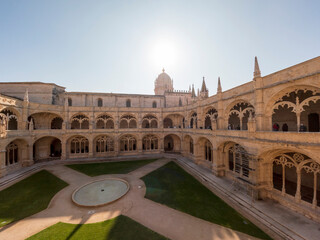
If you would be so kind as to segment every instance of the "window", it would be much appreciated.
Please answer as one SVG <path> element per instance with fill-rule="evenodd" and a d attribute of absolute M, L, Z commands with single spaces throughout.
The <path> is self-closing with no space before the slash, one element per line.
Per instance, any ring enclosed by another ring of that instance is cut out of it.
<path fill-rule="evenodd" d="M 129 98 L 126 102 L 126 107 L 131 107 L 131 100 Z"/>
<path fill-rule="evenodd" d="M 181 108 L 182 105 L 182 101 L 180 97 L 179 99 L 179 105 Z"/>
<path fill-rule="evenodd" d="M 100 98 L 99 98 L 97 103 L 98 105 L 98 107 L 102 107 L 103 105 L 103 100 Z"/>
<path fill-rule="evenodd" d="M 152 105 L 153 108 L 157 108 L 157 102 L 154 101 Z"/>
<path fill-rule="evenodd" d="M 68 106 L 72 106 L 72 99 L 70 98 L 68 98 Z"/>

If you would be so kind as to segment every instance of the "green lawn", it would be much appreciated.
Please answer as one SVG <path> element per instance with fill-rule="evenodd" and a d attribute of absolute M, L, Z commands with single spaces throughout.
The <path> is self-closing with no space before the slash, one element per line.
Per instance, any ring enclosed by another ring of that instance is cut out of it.
<path fill-rule="evenodd" d="M 10 223 L 24 218 L 46 209 L 50 201 L 55 194 L 69 184 L 66 183 L 49 172 L 44 170 L 42 170 L 23 180 L 1 191 L 0 192 L 0 227 L 1 227 Z"/>
<path fill-rule="evenodd" d="M 28 238 L 28 240 L 70 240 L 74 239 L 79 240 L 127 240 L 161 240 L 168 239 L 164 237 L 129 218 L 125 216 L 121 215 L 117 217 L 107 221 L 89 224 L 72 224 L 64 223 L 60 222 Z"/>
<path fill-rule="evenodd" d="M 252 236 L 264 239 L 272 239 L 260 229 L 228 205 L 198 181 L 173 162 L 169 162 L 169 163 L 143 177 L 142 179 L 145 183 L 147 187 L 146 195 L 145 197 L 156 202 L 163 204 L 196 217 L 245 233 Z"/>
<path fill-rule="evenodd" d="M 78 164 L 66 165 L 66 166 L 90 176 L 95 176 L 107 174 L 126 174 L 154 161 L 158 159 L 150 159 L 148 160 L 127 161 L 117 162 L 93 163 L 85 164 Z"/>

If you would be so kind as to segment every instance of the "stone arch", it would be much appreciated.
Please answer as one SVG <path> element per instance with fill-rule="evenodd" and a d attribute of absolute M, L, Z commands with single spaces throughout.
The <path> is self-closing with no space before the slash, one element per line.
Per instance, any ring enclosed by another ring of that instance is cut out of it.
<path fill-rule="evenodd" d="M 158 121 L 157 117 L 151 114 L 147 114 L 143 117 L 142 122 L 142 128 L 157 128 L 158 126 Z"/>
<path fill-rule="evenodd" d="M 200 157 L 200 160 L 205 161 L 213 162 L 213 145 L 209 139 L 205 137 L 200 137 L 197 142 L 197 156 Z"/>
<path fill-rule="evenodd" d="M 143 135 L 142 142 L 142 150 L 145 151 L 157 151 L 159 148 L 159 143 L 160 145 L 159 138 L 159 137 L 153 134 L 148 134 L 144 136 Z"/>
<path fill-rule="evenodd" d="M 124 114 L 126 115 L 122 115 L 120 119 L 120 128 L 137 128 L 137 122 L 136 117 L 132 116 L 134 115 L 128 114 Z"/>
<path fill-rule="evenodd" d="M 190 120 L 189 124 L 190 128 L 198 128 L 198 121 L 197 112 L 193 111 L 189 114 Z"/>
<path fill-rule="evenodd" d="M 119 138 L 119 151 L 122 152 L 132 152 L 137 151 L 137 138 L 133 135 L 129 134 L 125 134 L 120 137 Z"/>
<path fill-rule="evenodd" d="M 194 152 L 194 142 L 193 138 L 189 135 L 185 135 L 183 139 L 184 149 L 184 151 L 188 154 L 192 154 L 193 156 Z"/>
<path fill-rule="evenodd" d="M 228 129 L 235 130 L 248 130 L 248 120 L 254 116 L 255 110 L 253 106 L 250 102 L 243 100 L 237 100 L 228 105 L 226 112 L 226 118 L 224 119 L 228 119 Z"/>
<path fill-rule="evenodd" d="M 225 141 L 219 145 L 218 150 L 225 166 L 226 175 L 233 178 L 236 177 L 245 178 L 249 179 L 250 175 L 251 167 L 253 156 L 248 152 L 244 146 L 232 141 Z"/>
<path fill-rule="evenodd" d="M 113 137 L 108 135 L 99 135 L 93 139 L 93 148 L 96 155 L 103 155 L 115 151 L 115 142 Z"/>
<path fill-rule="evenodd" d="M 13 108 L 4 108 L 0 113 L 0 122 L 4 129 L 7 130 L 18 130 L 18 121 L 19 119 L 17 114 L 16 116 L 17 111 L 13 110 L 11 109 Z"/>
<path fill-rule="evenodd" d="M 181 140 L 179 136 L 175 134 L 169 134 L 164 137 L 164 151 L 167 152 L 180 152 L 181 150 Z"/>
<path fill-rule="evenodd" d="M 71 129 L 89 129 L 89 117 L 86 115 L 82 113 L 78 113 L 74 115 L 73 116 L 70 120 L 71 125 Z"/>
<path fill-rule="evenodd" d="M 17 138 L 12 141 L 6 146 L 5 165 L 9 170 L 9 171 L 12 170 L 16 169 L 20 166 L 21 166 L 23 161 L 28 159 L 28 143 L 23 139 Z"/>
<path fill-rule="evenodd" d="M 216 122 L 218 117 L 218 113 L 216 109 L 214 107 L 211 107 L 207 108 L 204 121 L 204 128 L 207 129 L 213 129 L 212 122 Z"/>
<path fill-rule="evenodd" d="M 112 117 L 110 115 L 106 114 L 100 114 L 95 120 L 96 125 L 96 129 L 113 129 L 114 127 L 114 121 Z"/>
<path fill-rule="evenodd" d="M 81 156 L 85 157 L 88 156 L 89 150 L 89 140 L 85 136 L 79 135 L 76 135 L 72 136 L 68 139 L 67 144 L 68 153 L 69 153 L 71 157 L 74 156 L 74 157 Z"/>
<path fill-rule="evenodd" d="M 267 165 L 266 169 L 268 174 L 266 180 L 272 189 L 271 193 L 273 198 L 277 198 L 279 194 L 289 200 L 294 197 L 297 202 L 303 201 L 309 203 L 313 208 L 320 207 L 320 163 L 302 152 L 289 149 L 276 149 L 274 150 L 266 151 L 261 156 L 265 165 Z"/>
<path fill-rule="evenodd" d="M 51 122 L 51 129 L 62 129 L 63 121 L 64 120 L 60 117 L 56 117 L 52 119 Z"/>
<path fill-rule="evenodd" d="M 266 107 L 266 115 L 269 127 L 274 131 L 282 130 L 285 131 L 303 131 L 320 132 L 320 89 L 312 86 L 296 86 L 292 87 L 285 88 L 280 91 L 273 96 L 269 101 Z"/>
<path fill-rule="evenodd" d="M 165 115 L 165 116 L 163 120 L 163 127 L 166 128 L 179 128 L 183 127 L 184 123 L 184 116 L 178 113 L 173 113 L 175 114 L 169 114 Z"/>
<path fill-rule="evenodd" d="M 33 158 L 35 162 L 39 161 L 56 159 L 60 159 L 62 152 L 62 148 L 61 141 L 58 137 L 48 136 L 43 136 L 34 141 L 33 146 Z"/>

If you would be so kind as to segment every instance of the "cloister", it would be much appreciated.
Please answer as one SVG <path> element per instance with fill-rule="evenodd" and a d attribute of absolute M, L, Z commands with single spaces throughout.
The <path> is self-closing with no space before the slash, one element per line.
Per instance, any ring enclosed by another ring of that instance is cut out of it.
<path fill-rule="evenodd" d="M 190 93 L 176 93 L 168 90 L 163 96 L 155 95 L 119 95 L 116 103 L 113 96 L 92 93 L 89 98 L 88 92 L 83 94 L 85 99 L 92 99 L 84 104 L 71 92 L 63 92 L 61 105 L 44 104 L 31 100 L 32 92 L 26 82 L 24 99 L 10 95 L 10 92 L 0 93 L 0 168 L 0 176 L 4 176 L 26 166 L 54 159 L 95 159 L 121 156 L 169 153 L 181 154 L 198 164 L 211 169 L 212 174 L 233 180 L 256 199 L 272 199 L 315 220 L 320 221 L 320 107 L 320 57 L 318 57 L 267 76 L 261 77 L 260 70 L 256 62 L 253 80 L 235 88 L 222 92 L 220 80 L 216 94 L 206 98 L 204 94 L 195 97 Z M 0 83 L 3 90 L 10 83 Z M 180 94 L 178 99 L 175 94 Z"/>

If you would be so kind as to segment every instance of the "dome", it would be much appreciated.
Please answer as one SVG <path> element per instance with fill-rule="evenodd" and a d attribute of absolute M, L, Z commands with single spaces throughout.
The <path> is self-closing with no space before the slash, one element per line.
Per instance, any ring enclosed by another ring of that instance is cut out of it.
<path fill-rule="evenodd" d="M 162 70 L 163 72 L 159 74 L 156 80 L 156 82 L 160 83 L 164 83 L 171 84 L 171 80 L 172 81 L 170 77 L 167 73 L 164 72 L 164 69 Z"/>
<path fill-rule="evenodd" d="M 165 91 L 173 91 L 173 84 L 172 80 L 168 74 L 164 72 L 166 71 L 163 68 L 162 73 L 160 73 L 155 81 L 155 94 L 160 94 L 160 95 L 164 94 Z"/>

